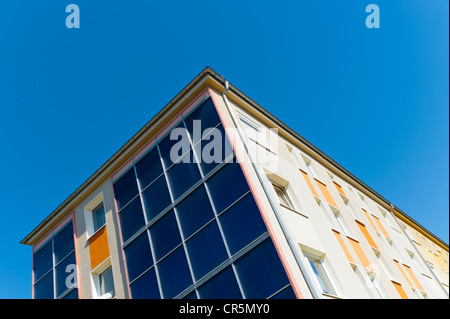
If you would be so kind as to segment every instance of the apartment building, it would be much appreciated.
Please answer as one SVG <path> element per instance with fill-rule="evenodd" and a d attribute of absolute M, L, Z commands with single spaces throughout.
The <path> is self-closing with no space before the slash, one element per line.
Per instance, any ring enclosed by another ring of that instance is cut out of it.
<path fill-rule="evenodd" d="M 449 276 L 448 245 L 287 126 L 209 67 L 199 74 L 152 119 L 67 199 L 20 242 L 33 247 L 32 298 L 67 298 L 262 299 L 343 299 L 364 298 L 407 299 L 448 298 Z"/>

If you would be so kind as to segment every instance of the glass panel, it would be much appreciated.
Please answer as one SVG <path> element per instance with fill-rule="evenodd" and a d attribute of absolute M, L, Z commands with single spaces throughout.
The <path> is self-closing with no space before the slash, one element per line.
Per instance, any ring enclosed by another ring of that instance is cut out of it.
<path fill-rule="evenodd" d="M 105 212 L 103 204 L 100 205 L 100 206 L 96 208 L 93 212 L 94 229 L 94 233 L 95 232 L 99 229 L 106 223 L 105 216 Z"/>
<path fill-rule="evenodd" d="M 192 193 L 183 200 L 176 208 L 178 215 L 183 231 L 184 237 L 187 238 L 204 225 L 215 217 L 207 195 L 205 187 L 202 185 Z"/>
<path fill-rule="evenodd" d="M 72 285 L 76 283 L 76 274 L 74 274 L 73 270 L 77 271 L 75 267 L 67 267 L 70 265 L 76 265 L 75 256 L 74 252 L 71 254 L 59 264 L 55 268 L 55 280 L 56 296 L 59 296 L 69 288 L 73 288 Z"/>
<path fill-rule="evenodd" d="M 201 140 L 201 142 L 195 145 L 194 149 L 200 162 L 204 175 L 208 174 L 212 170 L 219 164 L 223 162 L 227 157 L 234 153 L 231 145 L 221 124 L 219 127 L 213 130 Z"/>
<path fill-rule="evenodd" d="M 54 299 L 53 280 L 53 271 L 50 271 L 49 273 L 40 280 L 34 285 L 34 299 Z"/>
<path fill-rule="evenodd" d="M 157 180 L 144 191 L 142 195 L 143 197 L 148 221 L 150 221 L 171 204 L 171 200 L 165 177 L 163 174 Z"/>
<path fill-rule="evenodd" d="M 130 285 L 131 295 L 133 299 L 161 299 L 160 295 L 154 267 L 149 270 Z"/>
<path fill-rule="evenodd" d="M 187 247 L 196 280 L 199 279 L 217 266 L 227 258 L 227 253 L 216 222 L 215 220 L 203 229 L 186 242 Z"/>
<path fill-rule="evenodd" d="M 235 264 L 246 298 L 255 299 L 263 299 L 267 298 L 289 283 L 287 276 L 271 240 L 267 239 L 248 253 L 239 259 Z"/>
<path fill-rule="evenodd" d="M 146 231 L 143 234 L 139 236 L 124 248 L 126 259 L 127 270 L 129 282 L 133 281 L 136 277 L 143 273 L 146 269 L 150 268 L 153 264 L 153 263 L 148 236 Z"/>
<path fill-rule="evenodd" d="M 147 186 L 163 173 L 163 170 L 159 153 L 157 148 L 155 147 L 140 160 L 136 165 L 136 170 L 140 185 L 142 190 Z"/>
<path fill-rule="evenodd" d="M 190 150 L 191 144 L 190 146 L 189 138 L 187 132 L 182 123 L 181 123 L 168 134 L 158 145 L 166 170 L 173 164 L 179 160 L 186 152 Z"/>
<path fill-rule="evenodd" d="M 192 284 L 192 279 L 189 270 L 187 260 L 185 255 L 183 246 L 181 246 L 157 264 L 163 292 L 164 298 L 167 299 L 173 298 L 184 290 Z"/>
<path fill-rule="evenodd" d="M 293 209 L 293 205 L 292 205 L 284 187 L 279 186 L 274 184 L 272 184 L 275 191 L 278 197 L 280 203 L 288 207 Z"/>
<path fill-rule="evenodd" d="M 71 222 L 66 226 L 55 236 L 53 240 L 54 244 L 55 264 L 57 264 L 63 259 L 71 252 L 74 250 L 74 236 L 72 222 Z"/>
<path fill-rule="evenodd" d="M 156 259 L 157 261 L 163 257 L 178 245 L 181 243 L 181 237 L 178 228 L 174 212 L 171 211 L 165 215 L 153 225 L 149 228 L 152 239 L 154 251 Z"/>
<path fill-rule="evenodd" d="M 140 199 L 139 195 L 136 199 L 135 199 L 121 211 L 119 212 L 119 216 L 122 235 L 123 242 L 127 241 L 130 237 L 134 235 L 138 230 L 142 228 L 145 224 L 144 216 Z"/>
<path fill-rule="evenodd" d="M 190 293 L 183 298 L 184 299 L 198 299 L 195 291 L 194 291 Z"/>
<path fill-rule="evenodd" d="M 113 275 L 112 269 L 110 266 L 107 270 L 100 274 L 100 291 L 101 295 L 103 295 L 107 293 L 111 293 L 114 297 L 115 291 Z"/>
<path fill-rule="evenodd" d="M 51 240 L 49 242 L 38 250 L 33 256 L 33 262 L 34 282 L 38 280 L 53 267 L 52 244 Z"/>
<path fill-rule="evenodd" d="M 249 188 L 241 169 L 239 163 L 231 163 L 227 164 L 209 179 L 208 178 L 207 184 L 215 206 L 217 213 L 221 212 L 249 190 Z"/>
<path fill-rule="evenodd" d="M 297 299 L 293 290 L 291 286 L 289 286 L 271 298 L 272 299 Z"/>
<path fill-rule="evenodd" d="M 190 152 L 183 157 L 181 161 L 173 165 L 167 172 L 168 178 L 171 186 L 174 199 L 178 198 L 180 196 L 196 183 L 201 177 L 197 164 L 193 162 L 193 154 L 191 150 Z"/>
<path fill-rule="evenodd" d="M 211 128 L 216 127 L 220 123 L 220 119 L 212 102 L 211 98 L 209 98 L 205 101 L 198 107 L 185 119 L 185 123 L 194 143 L 200 140 L 203 132 Z M 194 123 L 194 120 L 200 120 L 200 122 Z"/>
<path fill-rule="evenodd" d="M 209 280 L 198 289 L 200 294 L 200 298 L 205 299 L 243 299 L 236 279 L 231 266 L 229 266 L 218 274 Z"/>
<path fill-rule="evenodd" d="M 135 175 L 133 167 L 128 172 L 123 175 L 120 179 L 115 182 L 113 186 L 114 188 L 114 193 L 117 205 L 118 210 L 120 210 L 138 194 L 138 188 Z"/>
<path fill-rule="evenodd" d="M 316 259 L 308 258 L 309 262 L 314 273 L 324 293 L 335 295 L 337 295 L 336 294 L 324 270 L 320 261 Z"/>
<path fill-rule="evenodd" d="M 78 289 L 73 289 L 72 291 L 65 295 L 62 299 L 78 299 Z"/>
<path fill-rule="evenodd" d="M 267 231 L 263 220 L 251 193 L 250 193 L 238 202 L 221 215 L 219 217 L 226 240 L 231 253 L 234 254 L 262 234 Z"/>

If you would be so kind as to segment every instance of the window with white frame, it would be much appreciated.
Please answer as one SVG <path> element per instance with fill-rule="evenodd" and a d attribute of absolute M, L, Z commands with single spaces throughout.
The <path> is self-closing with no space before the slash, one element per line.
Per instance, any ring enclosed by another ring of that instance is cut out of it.
<path fill-rule="evenodd" d="M 308 158 L 302 155 L 302 157 L 304 160 L 308 170 L 312 177 L 318 180 L 320 180 L 320 176 L 313 162 Z"/>
<path fill-rule="evenodd" d="M 104 295 L 109 294 L 113 297 L 115 296 L 115 290 L 113 276 L 112 268 L 110 265 L 108 268 L 99 274 L 99 289 L 100 295 Z"/>
<path fill-rule="evenodd" d="M 93 284 L 94 294 L 94 298 L 101 299 L 109 299 L 114 298 L 116 294 L 115 289 L 113 272 L 111 264 L 111 259 L 109 258 L 95 268 L 92 272 L 92 278 L 94 285 Z"/>
<path fill-rule="evenodd" d="M 105 213 L 104 205 L 102 201 L 100 204 L 95 207 L 92 211 L 92 217 L 93 221 L 94 233 L 104 225 L 106 224 Z"/>
<path fill-rule="evenodd" d="M 272 185 L 274 190 L 277 195 L 279 202 L 281 205 L 285 206 L 294 210 L 295 209 L 293 204 L 289 196 L 285 187 L 273 181 L 271 181 Z"/>
<path fill-rule="evenodd" d="M 353 205 L 348 198 L 347 201 L 344 201 L 346 206 L 348 209 L 350 213 L 354 219 L 358 219 L 359 217 Z"/>
<path fill-rule="evenodd" d="M 352 237 L 352 233 L 349 226 L 342 215 L 340 211 L 333 211 L 333 215 L 334 215 L 338 223 L 345 234 L 347 236 L 348 236 Z"/>
<path fill-rule="evenodd" d="M 317 284 L 321 289 L 323 293 L 330 295 L 337 296 L 336 291 L 331 281 L 323 264 L 322 259 L 318 257 L 308 253 L 304 253 L 305 258 L 309 266 L 310 270 L 314 275 L 315 280 Z"/>
<path fill-rule="evenodd" d="M 85 206 L 84 211 L 86 226 L 86 230 L 89 238 L 90 237 L 101 228 L 106 224 L 105 208 L 103 198 L 103 193 L 100 193 L 92 200 Z"/>
<path fill-rule="evenodd" d="M 246 117 L 240 114 L 239 113 L 239 118 L 243 129 L 245 133 L 249 139 L 254 141 L 263 146 L 266 147 L 266 140 L 264 135 L 262 131 L 261 132 L 261 127 Z"/>

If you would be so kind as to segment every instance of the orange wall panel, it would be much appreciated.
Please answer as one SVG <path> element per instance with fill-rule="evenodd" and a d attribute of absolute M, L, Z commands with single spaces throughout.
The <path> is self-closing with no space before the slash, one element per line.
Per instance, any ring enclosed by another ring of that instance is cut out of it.
<path fill-rule="evenodd" d="M 349 251 L 344 242 L 339 232 L 335 230 L 332 229 L 332 230 L 338 241 L 347 258 L 350 262 L 355 263 L 355 262 Z"/>
<path fill-rule="evenodd" d="M 326 185 L 321 182 L 317 180 L 316 179 L 317 184 L 319 187 L 325 198 L 327 202 L 337 208 L 338 207 L 333 198 L 329 192 L 326 186 Z"/>
<path fill-rule="evenodd" d="M 107 234 L 105 225 L 96 232 L 93 236 L 89 238 L 88 243 L 89 241 L 89 246 L 91 265 L 91 269 L 95 268 L 103 261 L 110 256 Z"/>
<path fill-rule="evenodd" d="M 393 261 L 394 261 L 400 271 L 407 282 L 410 286 L 411 287 L 413 287 L 413 285 L 406 274 L 403 270 L 400 264 L 397 260 L 394 259 Z"/>
<path fill-rule="evenodd" d="M 343 190 L 341 186 L 335 182 L 333 182 L 335 185 L 339 193 L 346 197 L 346 195 Z"/>
<path fill-rule="evenodd" d="M 363 251 L 358 241 L 355 240 L 349 237 L 347 237 L 350 241 L 350 242 L 360 261 L 363 267 L 374 270 L 373 269 L 369 261 Z"/>
<path fill-rule="evenodd" d="M 425 291 L 423 287 L 418 280 L 414 273 L 410 267 L 404 264 L 403 265 L 410 276 L 414 282 L 417 288 L 422 291 Z"/>
<path fill-rule="evenodd" d="M 373 239 L 368 232 L 365 226 L 365 225 L 358 221 L 355 222 L 358 224 L 358 225 L 363 234 L 369 243 L 373 248 L 378 249 L 378 248 Z"/>
<path fill-rule="evenodd" d="M 379 219 L 379 218 L 373 215 L 371 216 L 373 217 L 375 222 L 378 226 L 381 231 L 386 237 L 390 238 L 390 237 L 387 231 L 384 227 L 380 220 Z"/>
<path fill-rule="evenodd" d="M 309 178 L 307 173 L 301 170 L 300 170 L 303 176 L 311 191 L 314 196 L 319 197 L 318 193 L 317 192 L 313 186 L 313 184 L 312 184 L 310 179 Z"/>
<path fill-rule="evenodd" d="M 401 284 L 398 283 L 394 281 L 391 282 L 394 284 L 394 285 L 397 291 L 403 300 L 404 299 L 409 299 L 406 293 L 401 285 Z"/>

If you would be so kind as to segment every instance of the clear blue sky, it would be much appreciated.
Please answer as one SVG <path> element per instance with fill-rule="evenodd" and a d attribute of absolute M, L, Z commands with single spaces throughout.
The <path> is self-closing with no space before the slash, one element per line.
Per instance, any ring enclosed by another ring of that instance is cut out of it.
<path fill-rule="evenodd" d="M 31 248 L 18 243 L 111 156 L 207 65 L 211 67 L 355 175 L 448 243 L 449 237 L 449 67 L 448 0 L 260 1 L 241 0 L 219 1 L 172 1 L 0 0 L 0 203 L 0 298 L 29 298 L 31 294 Z M 379 4 L 381 13 L 381 29 L 367 29 L 365 7 L 371 3 Z M 65 7 L 71 3 L 79 4 L 81 14 L 81 29 L 67 29 Z"/>

